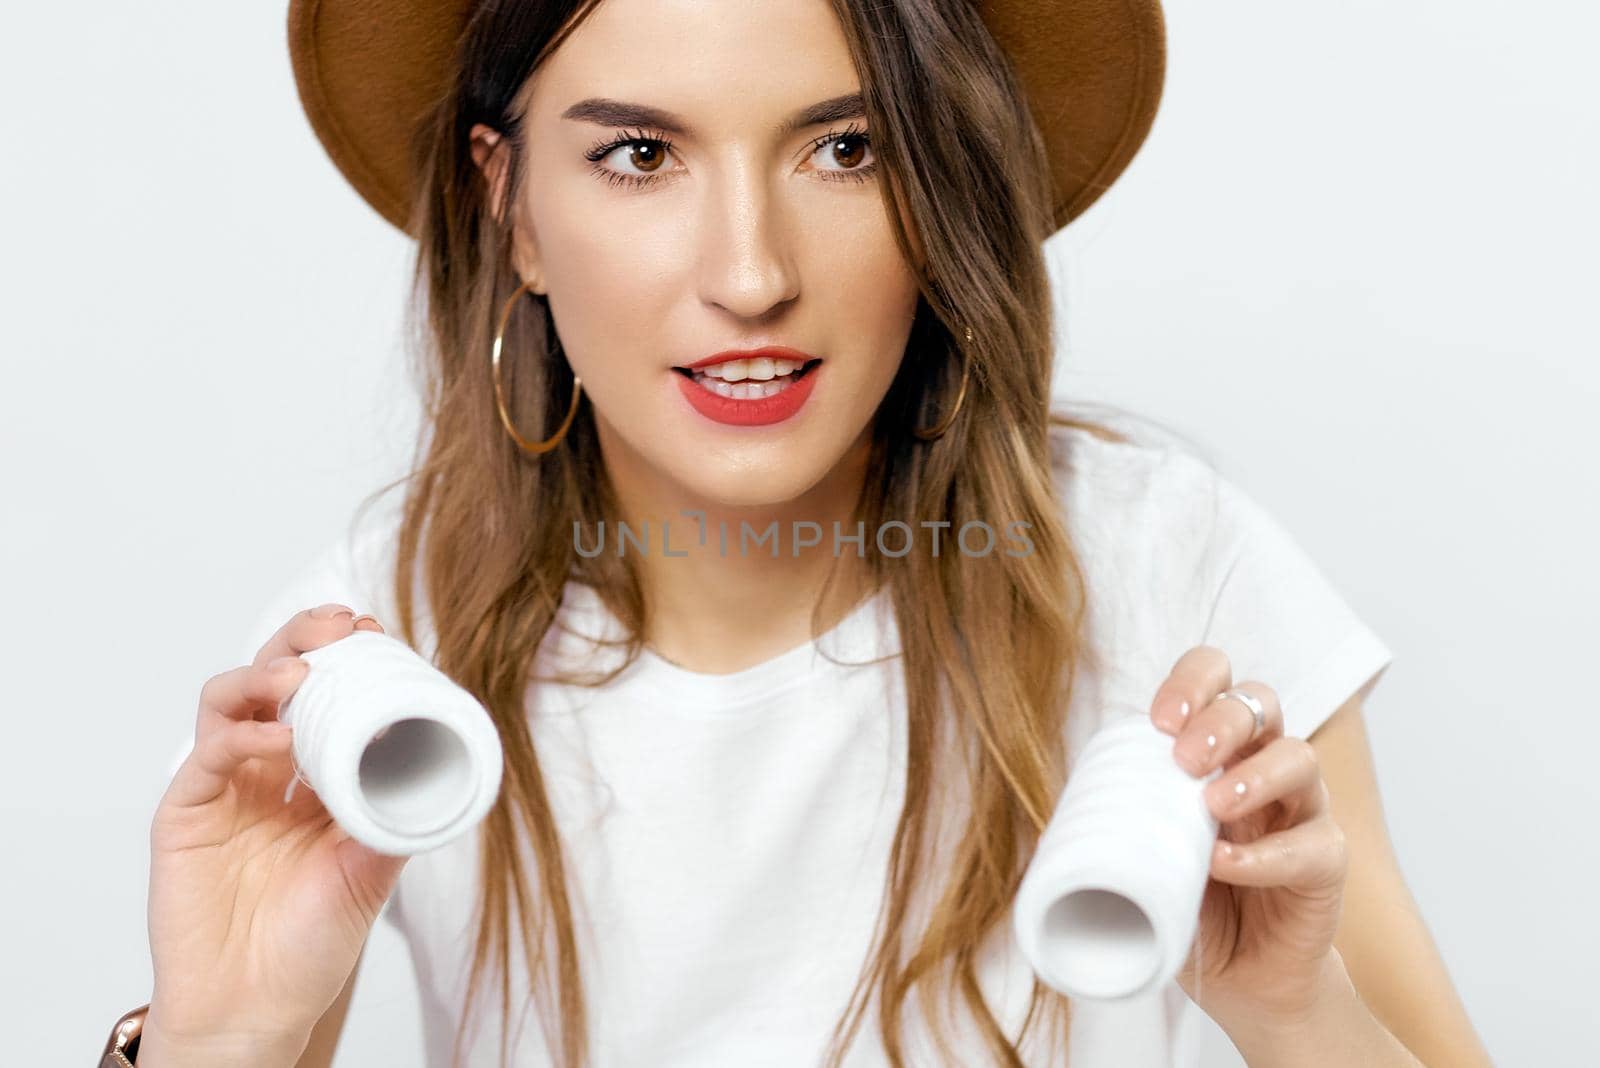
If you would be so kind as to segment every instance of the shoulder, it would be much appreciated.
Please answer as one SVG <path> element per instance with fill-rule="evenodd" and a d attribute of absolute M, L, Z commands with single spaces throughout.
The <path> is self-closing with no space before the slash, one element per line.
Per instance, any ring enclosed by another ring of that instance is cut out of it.
<path fill-rule="evenodd" d="M 1050 437 L 1051 474 L 1057 497 L 1078 549 L 1087 556 L 1124 556 L 1144 545 L 1146 552 L 1159 551 L 1198 559 L 1222 547 L 1230 510 L 1242 502 L 1243 494 L 1194 446 L 1165 432 L 1109 423 L 1104 426 L 1118 437 L 1104 437 L 1099 430 L 1079 424 L 1052 426 Z"/>
<path fill-rule="evenodd" d="M 393 585 L 401 516 L 399 501 L 380 498 L 366 507 L 358 507 L 340 532 L 327 540 L 298 566 L 277 583 L 265 603 L 259 606 L 244 640 L 249 654 L 243 662 L 247 662 L 267 639 L 296 612 L 328 602 L 344 603 L 359 613 L 371 613 L 388 629 L 395 614 Z"/>
<path fill-rule="evenodd" d="M 1125 441 L 1106 440 L 1082 428 L 1064 427 L 1052 431 L 1052 468 L 1068 527 L 1089 588 L 1090 614 L 1116 662 L 1136 679 L 1138 692 L 1151 694 L 1179 655 L 1197 643 L 1220 647 L 1229 657 L 1236 678 L 1261 679 L 1275 687 L 1283 707 L 1286 733 L 1307 737 L 1345 700 L 1389 664 L 1391 652 L 1295 534 L 1269 509 L 1193 447 L 1153 432 L 1134 433 Z"/>

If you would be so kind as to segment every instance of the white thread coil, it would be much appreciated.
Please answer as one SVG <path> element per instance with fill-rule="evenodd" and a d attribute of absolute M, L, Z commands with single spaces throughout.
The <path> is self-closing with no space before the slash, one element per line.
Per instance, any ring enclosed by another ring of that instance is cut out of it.
<path fill-rule="evenodd" d="M 503 755 L 495 724 L 478 700 L 397 638 L 370 631 L 359 631 L 299 656 L 310 666 L 298 689 L 279 707 L 279 718 L 293 726 L 292 754 L 298 774 L 316 793 L 341 828 L 365 845 L 388 855 L 411 855 L 437 848 L 469 830 L 485 816 L 499 794 Z"/>
<path fill-rule="evenodd" d="M 1081 753 L 1020 885 L 1013 909 L 1014 931 L 1022 953 L 1042 981 L 1071 998 L 1113 1000 L 1138 996 L 1174 980 L 1193 942 L 1219 824 L 1205 805 L 1203 790 L 1220 772 L 1219 768 L 1198 779 L 1179 766 L 1171 755 L 1175 738 L 1160 731 L 1144 713 L 1120 716 L 1096 732 Z"/>

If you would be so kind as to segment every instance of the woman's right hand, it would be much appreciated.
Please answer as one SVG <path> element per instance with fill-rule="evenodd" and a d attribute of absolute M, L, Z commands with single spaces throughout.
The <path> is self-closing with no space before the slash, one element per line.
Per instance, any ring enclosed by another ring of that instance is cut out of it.
<path fill-rule="evenodd" d="M 206 682 L 200 696 L 194 747 L 166 790 L 152 822 L 148 919 L 155 984 L 138 1059 L 156 1068 L 197 1063 L 261 1066 L 295 1064 L 314 1026 L 340 993 L 407 858 L 379 854 L 346 835 L 303 781 L 287 803 L 283 796 L 295 774 L 290 753 L 291 728 L 276 721 L 277 707 L 297 689 L 310 666 L 296 655 L 341 639 L 356 629 L 383 632 L 377 621 L 336 604 L 297 613 L 262 647 L 251 664 L 220 673 Z"/>

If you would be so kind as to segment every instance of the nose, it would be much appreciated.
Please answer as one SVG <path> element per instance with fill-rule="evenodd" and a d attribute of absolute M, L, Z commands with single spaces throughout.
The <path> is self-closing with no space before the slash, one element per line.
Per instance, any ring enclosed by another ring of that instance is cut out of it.
<path fill-rule="evenodd" d="M 741 319 L 762 319 L 798 295 L 798 279 L 791 230 L 792 216 L 780 193 L 776 193 L 761 168 L 739 161 L 723 171 L 722 181 L 709 185 L 707 201 L 703 207 L 701 234 L 701 296 L 704 301 Z"/>

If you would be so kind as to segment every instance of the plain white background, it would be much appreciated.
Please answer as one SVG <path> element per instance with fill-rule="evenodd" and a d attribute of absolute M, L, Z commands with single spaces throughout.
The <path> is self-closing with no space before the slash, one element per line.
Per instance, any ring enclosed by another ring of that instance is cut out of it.
<path fill-rule="evenodd" d="M 1203 5 L 1182 0 L 1170 6 L 1168 90 L 1152 138 L 1113 194 L 1049 244 L 1062 303 L 1060 393 L 1126 407 L 1182 432 L 1284 522 L 1397 654 L 1368 711 L 1390 826 L 1407 876 L 1481 1034 L 1504 1065 L 1578 1065 L 1592 1056 L 1596 762 L 1597 455 L 1600 353 L 1589 312 L 1597 287 L 1595 15 L 1588 6 L 1544 0 L 1287 5 L 1255 0 Z M 0 883 L 0 994 L 10 1060 L 35 1065 L 88 1064 L 114 1017 L 149 995 L 145 912 L 148 822 L 205 677 L 241 662 L 244 629 L 280 581 L 341 529 L 358 497 L 402 468 L 416 424 L 400 360 L 400 316 L 411 251 L 340 179 L 302 118 L 287 65 L 282 4 L 100 2 L 14 12 L 0 38 L 0 212 L 3 639 L 7 771 L 0 800 L 12 837 Z M 347 1030 L 340 1063 L 417 1065 L 415 995 L 403 943 L 379 928 Z M 1206 1064 L 1238 1063 L 1219 1038 Z"/>

